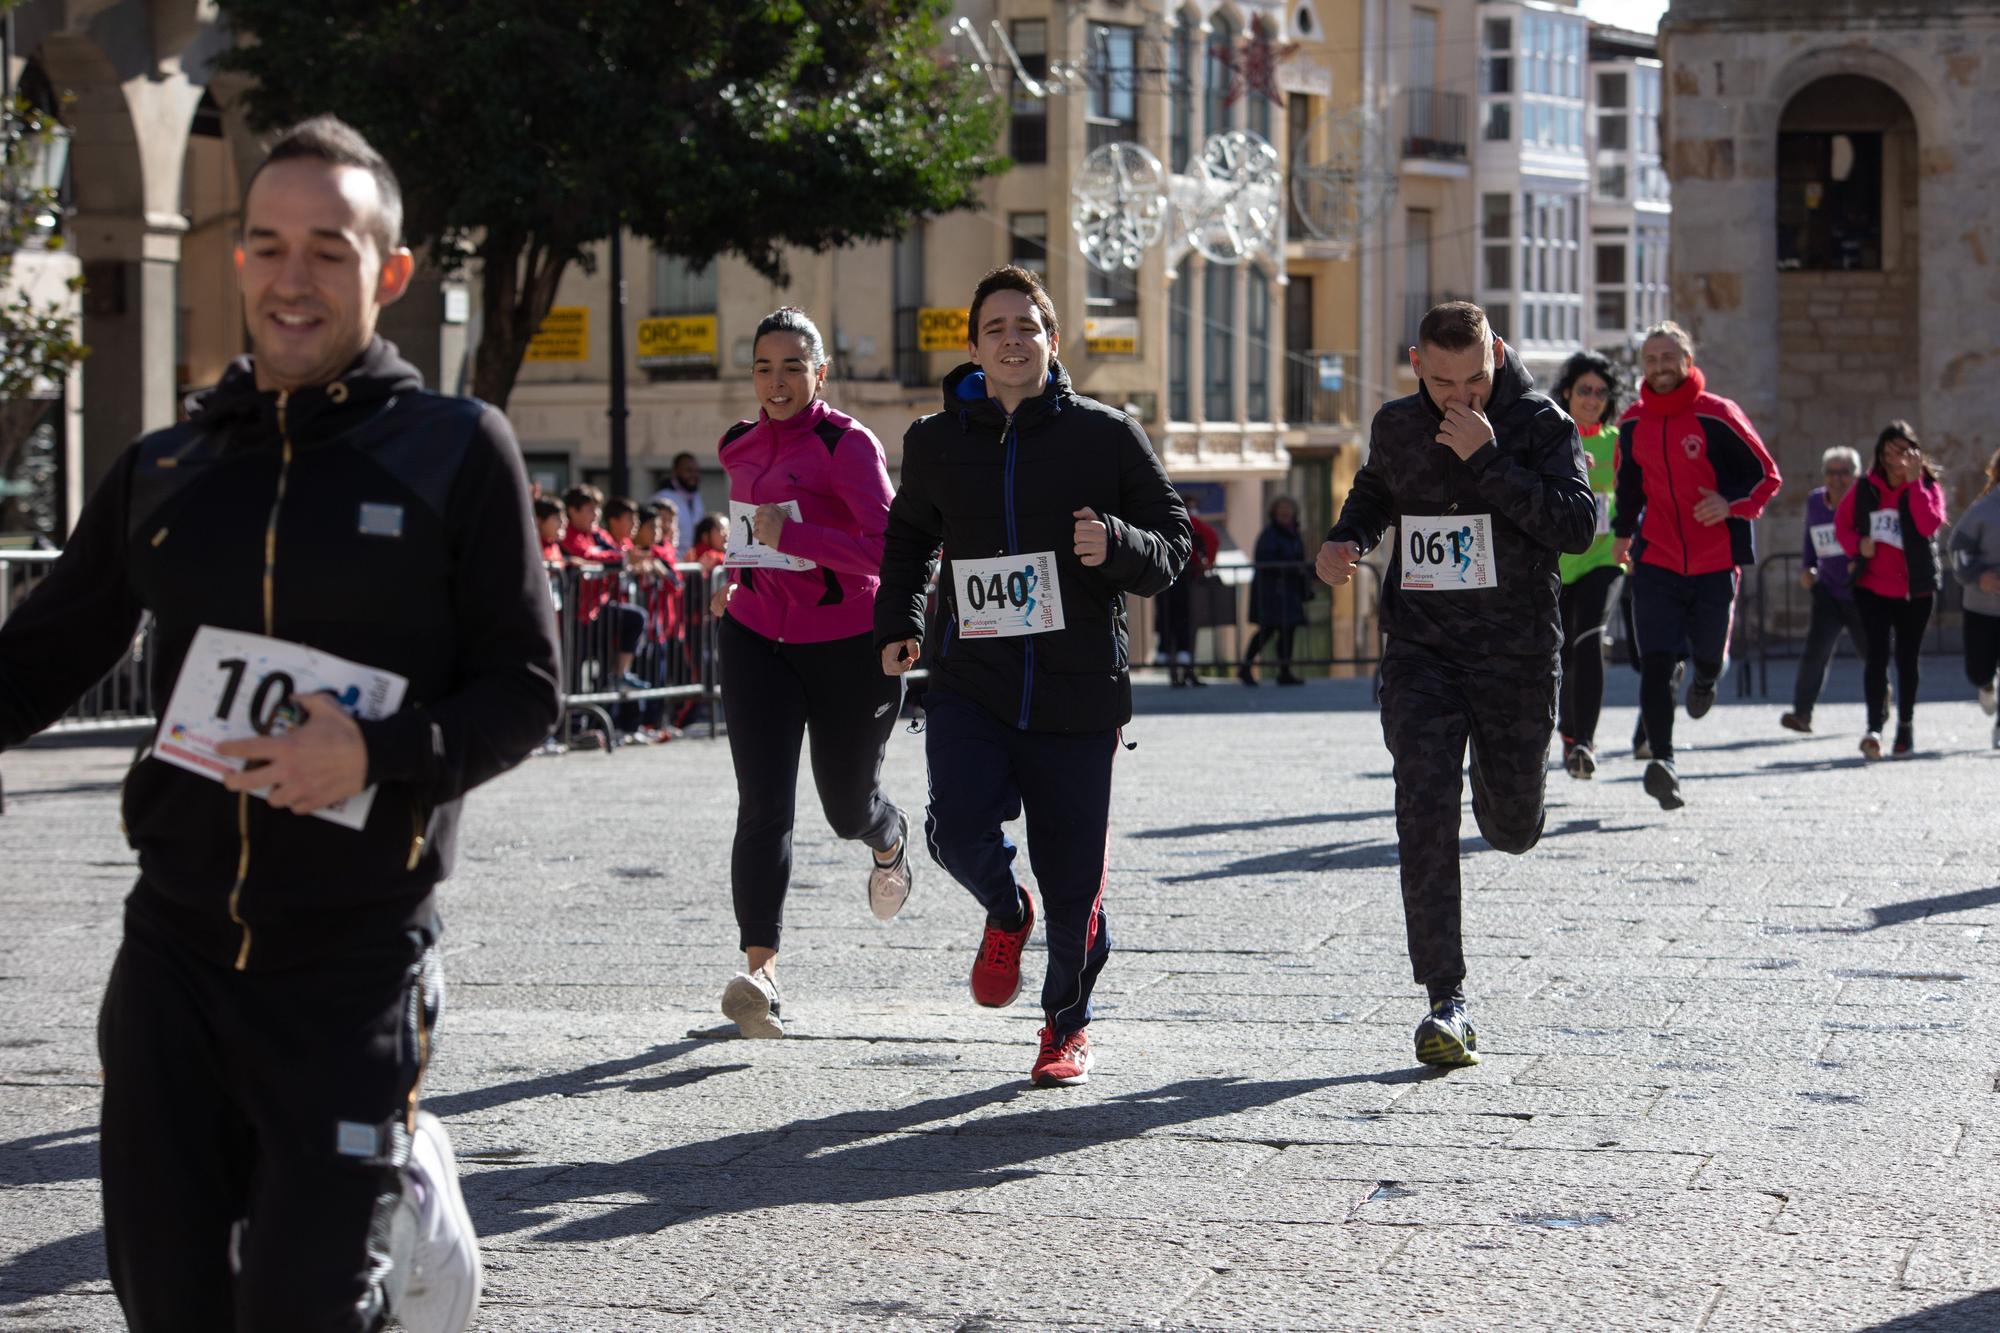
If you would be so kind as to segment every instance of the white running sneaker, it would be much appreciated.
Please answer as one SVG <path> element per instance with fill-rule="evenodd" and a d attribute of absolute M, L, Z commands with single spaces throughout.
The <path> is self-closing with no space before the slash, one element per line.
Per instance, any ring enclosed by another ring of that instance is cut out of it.
<path fill-rule="evenodd" d="M 393 1301 L 391 1317 L 410 1333 L 464 1333 L 477 1310 L 481 1288 L 481 1263 L 476 1235 L 460 1188 L 455 1157 L 443 1125 L 433 1113 L 419 1109 L 404 1177 L 403 1222 L 415 1233 L 409 1268 L 400 1298 Z"/>
<path fill-rule="evenodd" d="M 868 898 L 870 910 L 877 920 L 887 922 L 895 918 L 906 904 L 913 885 L 913 876 L 908 857 L 908 826 L 906 821 L 897 847 L 895 859 L 886 864 L 871 855 L 872 864 L 868 880 Z"/>
<path fill-rule="evenodd" d="M 1989 716 L 1994 716 L 2000 707 L 2000 689 L 1996 689 L 1996 683 L 1990 683 L 1978 689 L 1978 703 L 1983 712 Z"/>
<path fill-rule="evenodd" d="M 737 1025 L 741 1036 L 747 1038 L 782 1038 L 784 1033 L 781 1017 L 781 1003 L 775 980 L 766 968 L 760 966 L 755 973 L 737 975 L 728 982 L 722 995 L 721 1008 L 724 1015 Z"/>

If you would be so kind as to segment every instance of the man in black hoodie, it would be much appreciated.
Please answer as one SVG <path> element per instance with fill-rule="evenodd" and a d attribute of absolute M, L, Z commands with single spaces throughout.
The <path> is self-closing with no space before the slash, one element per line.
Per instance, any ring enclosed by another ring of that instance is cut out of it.
<path fill-rule="evenodd" d="M 400 192 L 386 163 L 351 127 L 322 116 L 282 135 L 247 187 L 239 268 L 253 351 L 194 403 L 188 422 L 141 438 L 114 463 L 46 582 L 0 629 L 0 749 L 44 728 L 121 655 L 147 612 L 153 699 L 173 699 L 178 682 L 223 682 L 190 718 L 248 716 L 251 735 L 218 748 L 250 769 L 199 774 L 160 756 L 190 753 L 185 729 L 152 738 L 126 777 L 122 810 L 141 870 L 98 1024 L 105 1078 L 101 1156 L 106 1245 L 113 1284 L 132 1330 L 377 1330 L 392 1313 L 409 1330 L 463 1330 L 477 1304 L 478 1256 L 442 1127 L 417 1102 L 440 992 L 434 887 L 450 870 L 461 795 L 518 761 L 546 736 L 558 713 L 554 628 L 517 446 L 503 416 L 485 404 L 426 393 L 417 372 L 374 334 L 380 308 L 403 294 L 413 262 L 400 243 Z M 328 694 L 286 698 L 307 655 L 333 656 L 407 681 L 400 708 L 349 711 Z M 245 658 L 205 660 L 217 630 L 255 647 Z M 370 802 L 359 827 L 314 816 Z"/>
<path fill-rule="evenodd" d="M 1009 1005 L 1020 990 L 1021 951 L 1036 921 L 1034 899 L 1014 876 L 1015 847 L 1001 826 L 1026 811 L 1032 863 L 1047 913 L 1048 960 L 1042 995 L 1045 1023 L 1030 1078 L 1039 1086 L 1082 1084 L 1090 1068 L 1090 996 L 1110 949 L 1103 905 L 1112 763 L 1131 705 L 1124 597 L 1168 590 L 1190 555 L 1191 530 L 1186 511 L 1136 421 L 1073 390 L 1057 358 L 1059 331 L 1054 307 L 1035 274 L 1010 266 L 989 273 L 975 290 L 969 313 L 970 361 L 946 377 L 944 410 L 915 422 L 906 436 L 900 488 L 890 510 L 874 620 L 885 672 L 895 676 L 929 660 L 927 759 L 931 775 L 925 834 L 932 857 L 984 905 L 988 923 L 969 979 L 974 1001 L 989 1008 Z M 925 643 L 925 582 L 940 551 L 937 615 Z"/>
<path fill-rule="evenodd" d="M 1533 391 L 1533 381 L 1473 304 L 1452 301 L 1427 313 L 1411 356 L 1419 392 L 1383 405 L 1372 423 L 1369 454 L 1315 563 L 1323 581 L 1340 587 L 1392 524 L 1398 533 L 1384 581 L 1382 616 L 1388 640 L 1381 669 L 1382 727 L 1394 764 L 1401 886 L 1414 976 L 1429 992 L 1430 1010 L 1416 1029 L 1416 1058 L 1438 1066 L 1477 1063 L 1476 1035 L 1465 1011 L 1459 852 L 1461 769 L 1470 744 L 1473 816 L 1490 845 L 1518 855 L 1535 845 L 1542 833 L 1547 752 L 1555 724 L 1561 643 L 1558 554 L 1586 551 L 1595 536 L 1596 506 L 1575 424 L 1551 399 Z"/>

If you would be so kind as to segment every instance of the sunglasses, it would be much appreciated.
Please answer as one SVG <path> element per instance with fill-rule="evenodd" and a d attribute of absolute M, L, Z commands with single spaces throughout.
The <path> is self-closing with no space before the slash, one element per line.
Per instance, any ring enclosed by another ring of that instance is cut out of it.
<path fill-rule="evenodd" d="M 1855 475 L 1853 468 L 1841 467 L 1825 469 L 1825 475 L 1829 477 L 1851 477 Z"/>
<path fill-rule="evenodd" d="M 1604 388 L 1591 388 L 1583 386 L 1575 386 L 1570 390 L 1571 396 L 1598 399 L 1608 398 L 1610 390 Z"/>

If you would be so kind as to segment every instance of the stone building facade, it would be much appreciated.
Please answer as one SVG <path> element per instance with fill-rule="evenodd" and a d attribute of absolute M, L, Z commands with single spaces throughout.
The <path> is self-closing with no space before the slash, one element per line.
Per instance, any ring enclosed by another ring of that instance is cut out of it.
<path fill-rule="evenodd" d="M 2000 0 L 1673 0 L 1660 32 L 1667 83 L 1664 117 L 1673 193 L 1671 312 L 1695 334 L 1717 390 L 1740 401 L 1772 445 L 1788 481 L 1775 513 L 1793 516 L 1816 481 L 1820 452 L 1836 443 L 1869 450 L 1881 425 L 1897 417 L 1913 422 L 1945 472 L 1956 513 L 1979 487 L 1979 470 L 2000 442 L 1990 398 L 2000 359 L 2000 43 Z"/>

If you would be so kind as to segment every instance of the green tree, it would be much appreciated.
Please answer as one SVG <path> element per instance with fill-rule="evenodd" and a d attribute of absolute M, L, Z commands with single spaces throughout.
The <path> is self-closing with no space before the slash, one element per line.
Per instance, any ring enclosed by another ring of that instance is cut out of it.
<path fill-rule="evenodd" d="M 8 495 L 21 451 L 50 411 L 53 400 L 39 396 L 52 384 L 60 384 L 88 351 L 77 341 L 75 324 L 60 302 L 37 302 L 13 284 L 14 259 L 20 250 L 34 242 L 50 248 L 61 246 L 61 235 L 51 227 L 59 205 L 56 189 L 39 184 L 37 168 L 57 133 L 56 117 L 19 96 L 0 97 L 0 499 Z M 23 0 L 0 0 L 1 18 Z M 81 279 L 74 279 L 71 290 L 80 289 Z"/>
<path fill-rule="evenodd" d="M 218 0 L 223 16 L 242 38 L 223 63 L 254 78 L 248 114 L 261 129 L 329 110 L 356 126 L 390 158 L 404 187 L 408 237 L 448 271 L 476 261 L 484 319 L 474 361 L 474 392 L 504 406 L 531 338 L 552 304 L 562 273 L 620 225 L 697 264 L 731 252 L 783 282 L 783 246 L 821 249 L 899 235 L 915 217 L 974 205 L 978 181 L 1002 165 L 995 152 L 998 110 L 966 74 L 937 58 L 945 0 L 319 0 Z"/>

